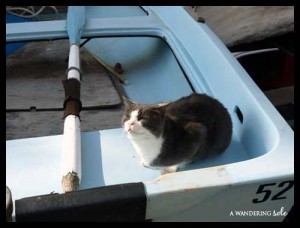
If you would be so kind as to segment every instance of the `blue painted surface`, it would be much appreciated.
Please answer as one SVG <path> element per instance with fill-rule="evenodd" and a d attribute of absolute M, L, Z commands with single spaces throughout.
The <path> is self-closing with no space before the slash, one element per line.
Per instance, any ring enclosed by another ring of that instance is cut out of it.
<path fill-rule="evenodd" d="M 178 99 L 183 96 L 189 95 L 193 92 L 186 79 L 183 72 L 180 68 L 171 50 L 165 42 L 158 38 L 152 37 L 125 37 L 121 38 L 104 38 L 94 39 L 88 42 L 85 46 L 87 49 L 99 57 L 113 68 L 116 63 L 121 63 L 124 70 L 123 76 L 129 80 L 129 84 L 124 86 L 123 87 L 130 99 L 140 103 L 156 103 L 166 101 L 170 101 Z"/>
<path fill-rule="evenodd" d="M 160 172 L 156 170 L 147 169 L 140 165 L 139 159 L 131 143 L 128 139 L 123 129 L 109 129 L 111 130 L 106 130 L 82 133 L 81 139 L 82 144 L 81 148 L 82 152 L 82 180 L 80 189 L 85 189 L 102 186 L 131 182 L 148 181 L 156 178 Z M 57 157 L 58 161 L 60 165 L 60 157 Z M 54 139 L 59 141 L 59 138 Z"/>
<path fill-rule="evenodd" d="M 45 137 L 25 139 L 7 141 L 6 146 L 6 184 L 10 187 L 13 194 L 13 199 L 19 199 L 26 196 L 31 196 L 43 194 L 48 194 L 54 191 L 59 193 L 62 192 L 61 184 L 59 176 L 60 176 L 60 160 L 62 148 L 62 136 L 53 136 L 51 137 Z"/>
<path fill-rule="evenodd" d="M 16 43 L 6 44 L 6 56 L 8 56 L 18 49 L 22 47 L 28 43 L 26 42 L 18 42 L 20 43 Z M 33 19 L 27 18 L 17 17 L 17 16 L 6 14 L 6 23 L 14 23 L 27 22 L 31 22 L 32 20 Z"/>
<path fill-rule="evenodd" d="M 230 180 L 221 184 L 229 185 L 263 181 L 267 178 L 272 179 L 284 176 L 293 179 L 293 156 L 294 136 L 293 132 L 284 120 L 224 45 L 205 24 L 199 24 L 193 21 L 181 7 L 148 7 L 149 16 L 114 18 L 92 18 L 88 21 L 84 35 L 88 36 L 131 35 L 147 35 L 164 37 L 171 48 L 196 91 L 200 93 L 206 93 L 220 100 L 230 112 L 234 126 L 234 135 L 230 146 L 224 154 L 194 164 L 185 168 L 185 170 L 196 169 L 189 173 L 193 184 L 196 178 L 204 190 L 210 187 L 212 182 L 222 179 L 220 175 L 204 183 L 196 176 L 201 172 L 200 168 L 224 164 L 224 172 Z M 130 84 L 124 88 L 129 97 L 137 102 L 150 103 L 173 100 L 190 93 L 191 89 L 175 59 L 170 49 L 163 43 L 156 38 L 144 38 L 123 37 L 119 38 L 103 38 L 94 40 L 87 44 L 88 48 L 113 67 L 116 62 L 120 62 L 124 68 L 124 76 L 129 79 Z M 82 188 L 93 186 L 153 180 L 158 176 L 158 171 L 147 169 L 141 166 L 133 148 L 121 129 L 114 129 L 104 131 L 82 134 L 83 172 L 85 179 L 82 184 Z M 45 194 L 60 187 L 60 177 L 57 179 L 57 169 L 60 164 L 61 136 L 30 139 L 7 141 L 7 185 L 14 188 L 18 197 L 21 193 L 25 196 Z M 167 199 L 167 193 L 177 188 L 173 183 L 179 183 L 184 192 L 190 188 L 195 189 L 197 185 L 185 186 L 186 176 L 180 173 L 165 178 L 173 181 L 154 182 L 146 185 L 147 197 L 156 197 L 160 203 L 162 199 Z M 27 27 L 35 39 L 42 37 L 66 37 L 64 24 L 60 22 L 52 23 L 54 27 L 44 28 L 48 23 L 37 25 L 46 31 L 37 32 L 35 28 Z M 8 27 L 7 40 L 22 39 L 27 39 L 27 33 L 17 26 Z M 237 105 L 240 109 L 244 118 L 244 122 L 240 123 L 234 110 Z M 44 183 L 45 179 L 49 180 L 49 185 L 41 186 L 37 183 Z M 210 169 L 214 175 L 218 169 Z M 179 203 L 184 203 L 184 196 Z M 175 197 L 180 197 L 180 191 Z M 47 175 L 51 172 L 50 179 Z"/>
<path fill-rule="evenodd" d="M 68 7 L 67 22 L 67 28 L 69 39 L 71 44 L 76 43 L 74 44 L 78 44 L 80 43 L 80 39 L 84 29 L 85 21 L 85 7 L 83 6 L 70 6 Z"/>
<path fill-rule="evenodd" d="M 146 168 L 140 164 L 140 160 L 123 129 L 114 129 L 82 133 L 81 138 L 82 164 L 82 181 L 79 189 L 85 189 L 116 184 L 154 180 L 160 175 L 160 171 Z M 18 140 L 11 140 L 6 142 L 6 172 L 7 184 L 12 190 L 16 199 L 26 196 L 30 196 L 40 194 L 48 194 L 53 191 L 57 192 L 61 192 L 61 176 L 60 172 L 62 143 L 62 135 L 56 136 L 33 138 Z M 248 155 L 240 143 L 234 138 L 230 146 L 224 154 L 190 165 L 180 171 L 204 168 L 212 166 L 228 164 L 249 159 Z M 19 186 L 23 186 L 21 191 L 13 191 Z M 44 183 L 46 178 L 48 183 Z M 33 187 L 36 190 L 32 191 Z"/>
<path fill-rule="evenodd" d="M 147 16 L 146 12 L 139 7 L 137 6 L 97 6 L 99 7 L 91 6 L 87 6 L 86 8 L 86 12 L 87 18 L 113 18 L 126 17 L 130 17 Z"/>
<path fill-rule="evenodd" d="M 152 180 L 159 176 L 160 172 L 157 170 L 151 170 L 140 165 L 139 159 L 131 143 L 127 138 L 123 129 L 113 129 L 100 131 L 81 133 L 82 168 L 82 181 L 79 189 L 85 189 L 108 185 Z M 42 137 L 17 140 L 11 140 L 6 142 L 6 183 L 12 191 L 14 199 L 19 199 L 26 196 L 31 196 L 43 194 L 48 194 L 52 191 L 62 193 L 61 184 L 61 173 L 60 175 L 62 145 L 63 135 L 56 136 Z"/>
<path fill-rule="evenodd" d="M 208 158 L 202 161 L 187 165 L 187 166 L 180 169 L 177 171 L 183 171 L 188 170 L 199 169 L 217 166 L 231 164 L 233 163 L 245 161 L 251 158 L 248 153 L 245 149 L 242 143 L 238 140 L 236 136 L 234 135 L 232 139 L 231 143 L 224 153 L 214 156 Z"/>
<path fill-rule="evenodd" d="M 104 181 L 103 166 L 103 160 L 102 158 L 103 154 L 101 148 L 101 142 L 100 133 L 97 131 L 93 132 L 91 132 L 85 133 L 81 135 L 81 148 L 83 149 L 82 158 L 82 173 L 81 184 L 80 188 L 92 188 L 105 185 Z"/>
<path fill-rule="evenodd" d="M 279 141 L 279 133 L 274 121 L 282 123 L 282 119 L 278 113 L 223 44 L 211 31 L 205 24 L 192 23 L 191 19 L 181 8 L 173 7 L 170 15 L 170 7 L 152 7 L 146 8 L 149 12 L 149 16 L 139 16 L 129 17 L 130 13 L 126 12 L 126 16 L 121 21 L 117 18 L 94 18 L 94 16 L 103 14 L 104 8 L 98 7 L 89 8 L 93 16 L 88 22 L 88 33 L 107 35 L 112 34 L 136 34 L 137 30 L 141 34 L 164 36 L 166 41 L 172 49 L 182 67 L 197 93 L 206 93 L 220 100 L 230 112 L 234 126 L 234 136 L 248 152 L 250 158 L 260 156 L 272 150 Z M 131 81 L 129 85 L 123 87 L 130 99 L 143 103 L 153 103 L 174 100 L 191 93 L 192 91 L 174 57 L 168 46 L 158 38 L 144 37 L 108 38 L 94 39 L 85 46 L 113 67 L 115 63 L 121 62 L 125 71 L 123 75 Z M 244 119 L 243 125 L 240 123 L 234 110 L 237 106 L 241 109 Z M 116 17 L 120 14 L 115 12 L 115 7 L 105 9 L 106 14 L 110 17 Z M 181 17 L 173 17 L 172 14 L 177 14 Z M 95 23 L 101 19 L 104 23 Z M 258 129 L 252 124 L 257 123 Z M 58 21 L 56 25 L 61 26 Z M 130 7 L 125 10 L 134 8 Z"/>
<path fill-rule="evenodd" d="M 88 42 L 85 47 L 112 67 L 118 62 L 122 64 L 124 71 L 123 76 L 129 80 L 129 85 L 122 85 L 128 97 L 133 100 L 140 103 L 156 103 L 176 100 L 193 92 L 171 50 L 165 42 L 158 38 L 152 37 L 120 37 L 115 38 L 97 38 Z M 240 144 L 237 148 L 244 148 L 248 153 L 247 158 L 252 158 L 260 156 L 269 151 L 277 142 L 277 133 L 269 118 L 266 118 L 259 109 L 253 109 L 257 104 L 242 86 L 238 86 L 238 80 L 233 80 L 228 63 L 222 58 L 218 59 L 216 55 L 217 51 L 212 52 L 209 47 L 202 47 L 204 50 L 200 52 L 196 51 L 197 57 L 201 66 L 200 71 L 196 76 L 186 74 L 193 83 L 193 77 L 200 76 L 196 79 L 204 82 L 200 87 L 194 82 L 195 91 L 199 93 L 206 93 L 218 99 L 223 103 L 230 113 L 233 121 L 233 127 L 235 144 Z M 243 113 L 244 120 L 243 124 L 241 124 L 234 109 L 237 105 Z M 198 37 L 200 42 L 206 42 L 202 37 Z M 241 157 L 234 155 L 232 159 L 241 158 Z M 257 131 L 257 126 L 260 126 L 260 131 Z M 243 97 L 236 94 L 243 94 Z M 254 121 L 258 125 L 253 125 Z"/>

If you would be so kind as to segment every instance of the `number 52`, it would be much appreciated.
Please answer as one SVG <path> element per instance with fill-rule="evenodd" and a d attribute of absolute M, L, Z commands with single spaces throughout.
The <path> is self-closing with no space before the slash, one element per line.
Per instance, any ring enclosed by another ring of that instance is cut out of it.
<path fill-rule="evenodd" d="M 266 184 L 260 185 L 256 193 L 256 194 L 260 194 L 264 193 L 264 195 L 262 199 L 260 199 L 256 198 L 251 201 L 254 203 L 261 203 L 267 200 L 268 200 L 272 193 L 273 192 L 265 187 L 272 186 L 276 185 L 276 183 L 269 183 L 271 184 Z M 294 183 L 294 181 L 286 181 L 282 182 L 277 186 L 280 187 L 280 188 L 284 186 L 286 187 L 272 197 L 271 200 L 276 200 L 285 199 L 286 197 L 287 196 L 282 196 L 283 194 L 293 187 Z"/>

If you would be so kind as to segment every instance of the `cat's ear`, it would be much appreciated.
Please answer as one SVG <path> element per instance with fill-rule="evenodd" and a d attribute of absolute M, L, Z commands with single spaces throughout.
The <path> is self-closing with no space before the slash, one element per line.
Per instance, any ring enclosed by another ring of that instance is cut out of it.
<path fill-rule="evenodd" d="M 125 107 L 130 108 L 135 104 L 136 104 L 136 103 L 127 98 L 123 96 L 122 97 L 123 102 L 125 106 Z"/>

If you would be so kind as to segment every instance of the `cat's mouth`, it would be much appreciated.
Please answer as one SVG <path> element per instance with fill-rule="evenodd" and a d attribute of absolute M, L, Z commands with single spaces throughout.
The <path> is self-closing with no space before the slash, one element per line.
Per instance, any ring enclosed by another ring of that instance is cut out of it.
<path fill-rule="evenodd" d="M 140 135 L 144 134 L 141 132 L 137 132 L 132 130 L 133 129 L 129 129 L 125 132 L 127 132 L 127 134 Z"/>

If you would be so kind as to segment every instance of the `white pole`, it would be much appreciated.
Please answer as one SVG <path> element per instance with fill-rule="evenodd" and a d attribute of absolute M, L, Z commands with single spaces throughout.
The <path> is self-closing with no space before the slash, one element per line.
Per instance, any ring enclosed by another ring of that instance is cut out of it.
<path fill-rule="evenodd" d="M 62 186 L 64 192 L 68 192 L 76 190 L 79 186 L 81 179 L 81 140 L 80 119 L 75 115 L 69 115 L 65 118 L 64 127 L 63 143 L 62 158 L 62 165 L 61 169 L 63 178 L 62 179 Z M 75 45 L 71 45 L 70 49 L 69 60 L 69 68 L 74 67 L 78 69 L 80 68 L 79 46 Z M 72 69 L 68 71 L 68 79 L 74 78 L 80 81 L 80 73 L 76 69 Z"/>
<path fill-rule="evenodd" d="M 79 50 L 79 46 L 75 44 L 74 44 L 70 46 L 69 61 L 69 63 L 68 68 L 73 67 L 80 68 L 80 63 Z M 78 71 L 74 69 L 68 72 L 68 79 L 73 78 L 78 79 L 76 80 L 80 81 L 80 75 Z"/>

